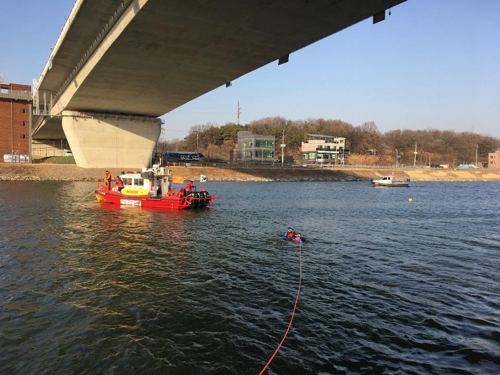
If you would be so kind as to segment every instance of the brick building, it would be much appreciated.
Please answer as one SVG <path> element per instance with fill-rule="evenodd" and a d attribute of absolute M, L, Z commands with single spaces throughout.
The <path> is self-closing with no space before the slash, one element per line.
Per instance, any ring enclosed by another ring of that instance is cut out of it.
<path fill-rule="evenodd" d="M 500 169 L 500 149 L 493 153 L 489 153 L 488 156 L 488 168 L 491 169 Z"/>
<path fill-rule="evenodd" d="M 4 83 L 0 81 L 0 162 L 3 162 L 3 154 L 21 154 L 30 155 L 30 134 L 32 97 L 31 92 L 31 86 L 27 85 L 8 83 Z"/>

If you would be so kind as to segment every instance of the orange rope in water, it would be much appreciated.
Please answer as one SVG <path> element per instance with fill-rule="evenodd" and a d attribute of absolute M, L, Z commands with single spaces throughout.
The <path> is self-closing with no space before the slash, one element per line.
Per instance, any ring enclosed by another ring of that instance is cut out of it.
<path fill-rule="evenodd" d="M 284 335 L 281 341 L 273 354 L 261 371 L 258 375 L 262 375 L 277 354 L 286 338 L 291 327 L 294 317 L 298 302 L 300 294 L 301 283 L 302 279 L 302 243 L 300 243 L 299 252 L 299 278 L 298 289 L 293 309 L 291 317 L 288 326 Z"/>

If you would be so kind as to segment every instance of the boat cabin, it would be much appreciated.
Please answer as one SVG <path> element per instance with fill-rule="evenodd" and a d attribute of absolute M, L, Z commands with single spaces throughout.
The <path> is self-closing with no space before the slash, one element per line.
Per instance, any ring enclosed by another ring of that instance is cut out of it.
<path fill-rule="evenodd" d="M 383 176 L 379 179 L 378 180 L 379 182 L 383 182 L 390 183 L 392 182 L 393 178 L 392 176 Z"/>
<path fill-rule="evenodd" d="M 153 168 L 149 169 L 143 168 L 142 171 L 128 171 L 119 176 L 123 183 L 122 193 L 137 195 L 149 195 L 153 197 L 161 196 L 162 192 L 168 192 L 171 188 L 171 170 L 168 170 L 166 174 L 163 167 L 158 168 L 158 165 L 153 165 Z"/>

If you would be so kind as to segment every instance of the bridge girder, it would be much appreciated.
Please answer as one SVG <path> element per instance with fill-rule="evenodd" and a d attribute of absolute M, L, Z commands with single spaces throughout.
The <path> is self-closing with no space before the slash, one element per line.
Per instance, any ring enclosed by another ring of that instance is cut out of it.
<path fill-rule="evenodd" d="M 60 117 L 64 110 L 151 117 L 158 117 L 210 91 L 278 59 L 285 58 L 290 54 L 315 42 L 374 15 L 381 16 L 386 9 L 397 5 L 406 0 L 303 0 L 299 1 L 281 0 L 238 0 L 173 2 L 160 0 L 80 0 L 76 3 L 37 85 L 36 95 L 48 97 L 49 109 L 45 118 L 35 127 L 33 138 L 57 137 L 63 134 Z"/>

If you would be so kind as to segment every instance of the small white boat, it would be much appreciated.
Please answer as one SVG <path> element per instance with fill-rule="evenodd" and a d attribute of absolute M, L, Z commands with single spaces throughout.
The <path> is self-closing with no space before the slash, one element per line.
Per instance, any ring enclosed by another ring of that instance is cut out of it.
<path fill-rule="evenodd" d="M 409 187 L 409 183 L 410 181 L 409 179 L 403 180 L 394 180 L 394 179 L 393 175 L 388 175 L 386 176 L 382 176 L 381 175 L 379 179 L 373 179 L 371 180 L 372 186 L 377 187 Z"/>

